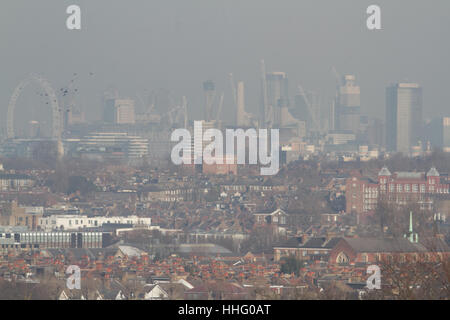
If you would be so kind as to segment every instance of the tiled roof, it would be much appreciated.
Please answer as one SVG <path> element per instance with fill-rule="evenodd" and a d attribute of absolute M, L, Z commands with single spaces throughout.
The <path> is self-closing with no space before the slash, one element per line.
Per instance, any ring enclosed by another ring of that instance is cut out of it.
<path fill-rule="evenodd" d="M 367 238 L 344 238 L 347 243 L 357 252 L 423 252 L 427 250 L 423 245 L 411 243 L 410 241 L 405 238 L 389 239 Z"/>
<path fill-rule="evenodd" d="M 396 172 L 396 177 L 399 179 L 420 179 L 423 177 L 424 173 L 422 172 Z"/>

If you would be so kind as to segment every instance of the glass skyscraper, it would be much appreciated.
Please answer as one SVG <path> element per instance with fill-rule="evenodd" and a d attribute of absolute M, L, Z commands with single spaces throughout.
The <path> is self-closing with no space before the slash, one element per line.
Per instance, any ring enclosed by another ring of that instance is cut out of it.
<path fill-rule="evenodd" d="M 409 154 L 412 146 L 417 145 L 421 139 L 422 133 L 422 88 L 416 83 L 399 83 L 389 86 L 386 90 L 386 146 L 388 151 L 396 152 L 400 152 L 405 154 Z"/>

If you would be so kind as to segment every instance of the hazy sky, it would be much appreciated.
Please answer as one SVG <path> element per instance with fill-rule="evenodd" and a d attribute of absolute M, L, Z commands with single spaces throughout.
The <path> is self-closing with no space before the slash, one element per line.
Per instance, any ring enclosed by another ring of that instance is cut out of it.
<path fill-rule="evenodd" d="M 259 59 L 265 58 L 267 71 L 286 71 L 289 77 L 291 97 L 296 93 L 297 84 L 301 83 L 306 90 L 314 90 L 326 96 L 333 96 L 335 81 L 330 70 L 333 65 L 341 74 L 354 73 L 361 87 L 362 109 L 371 115 L 384 116 L 385 87 L 392 82 L 407 79 L 420 83 L 424 88 L 424 118 L 442 114 L 450 115 L 450 0 L 444 0 L 275 0 L 94 0 L 0 0 L 0 111 L 5 116 L 10 96 L 15 86 L 31 72 L 42 74 L 57 88 L 67 84 L 75 72 L 79 74 L 79 101 L 90 116 L 99 117 L 102 92 L 111 84 L 118 88 L 121 95 L 135 98 L 138 93 L 144 95 L 154 89 L 168 88 L 177 96 L 186 95 L 191 109 L 198 109 L 203 104 L 202 81 L 209 79 L 216 80 L 218 91 L 225 91 L 225 108 L 232 106 L 228 73 L 233 72 L 235 80 L 245 80 L 247 109 L 255 111 L 259 100 Z M 77 3 L 82 8 L 82 31 L 70 31 L 66 29 L 66 6 Z M 369 31 L 366 27 L 366 8 L 371 4 L 379 4 L 382 10 L 382 31 Z M 95 76 L 89 77 L 89 72 L 94 72 Z"/>

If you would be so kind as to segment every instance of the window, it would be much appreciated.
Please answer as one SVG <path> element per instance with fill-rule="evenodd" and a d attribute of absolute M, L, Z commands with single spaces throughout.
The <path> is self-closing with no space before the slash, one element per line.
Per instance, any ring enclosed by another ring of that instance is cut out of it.
<path fill-rule="evenodd" d="M 425 192 L 426 189 L 424 184 L 421 184 L 420 188 L 420 192 L 422 193 L 426 193 Z"/>
<path fill-rule="evenodd" d="M 343 252 L 340 252 L 337 257 L 336 260 L 336 262 L 340 264 L 344 264 L 349 262 L 348 256 Z"/>

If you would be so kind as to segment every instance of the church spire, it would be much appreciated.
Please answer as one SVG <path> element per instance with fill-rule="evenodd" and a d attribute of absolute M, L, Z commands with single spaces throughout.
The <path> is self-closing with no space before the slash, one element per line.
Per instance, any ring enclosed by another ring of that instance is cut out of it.
<path fill-rule="evenodd" d="M 412 211 L 410 211 L 409 231 L 407 235 L 406 233 L 404 236 L 405 238 L 409 238 L 409 241 L 412 243 L 418 243 L 418 234 L 416 233 L 414 233 L 413 226 L 413 220 Z"/>

